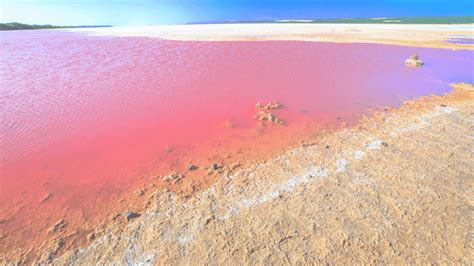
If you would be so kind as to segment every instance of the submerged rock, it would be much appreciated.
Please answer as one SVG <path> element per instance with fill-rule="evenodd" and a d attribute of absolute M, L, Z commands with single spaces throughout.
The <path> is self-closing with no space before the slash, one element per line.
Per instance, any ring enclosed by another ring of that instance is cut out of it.
<path fill-rule="evenodd" d="M 237 124 L 231 121 L 225 121 L 224 126 L 225 124 L 225 127 L 229 128 L 233 128 L 237 127 Z"/>
<path fill-rule="evenodd" d="M 145 194 L 146 190 L 145 188 L 141 188 L 137 190 L 136 189 L 135 194 L 139 196 L 143 196 Z"/>
<path fill-rule="evenodd" d="M 176 172 L 172 172 L 171 174 L 167 175 L 162 178 L 163 180 L 163 181 L 167 182 L 171 182 L 171 181 L 175 182 L 175 183 L 180 181 L 183 177 L 183 175 Z"/>
<path fill-rule="evenodd" d="M 265 105 L 262 105 L 259 101 L 255 106 L 255 108 L 258 109 L 265 109 L 269 110 L 274 109 L 279 109 L 283 107 L 284 106 L 280 103 L 276 101 L 271 101 L 273 102 L 270 102 Z"/>
<path fill-rule="evenodd" d="M 47 194 L 43 196 L 43 198 L 39 201 L 42 203 L 48 200 L 52 195 L 51 193 L 47 193 Z"/>
<path fill-rule="evenodd" d="M 198 168 L 198 167 L 192 164 L 188 164 L 187 170 L 188 169 L 190 171 L 197 170 Z"/>
<path fill-rule="evenodd" d="M 283 105 L 281 103 L 274 101 L 269 103 L 263 108 L 268 109 L 279 109 L 283 107 Z"/>
<path fill-rule="evenodd" d="M 94 240 L 96 237 L 95 233 L 93 232 L 87 235 L 87 239 L 90 241 Z"/>
<path fill-rule="evenodd" d="M 269 112 L 263 111 L 261 111 L 254 117 L 258 120 L 263 121 L 267 121 L 272 123 L 273 124 L 278 124 L 285 125 L 285 122 L 273 114 Z"/>
<path fill-rule="evenodd" d="M 65 220 L 62 219 L 60 220 L 54 224 L 51 228 L 49 228 L 48 232 L 51 233 L 53 233 L 61 231 L 67 226 L 67 224 Z"/>
<path fill-rule="evenodd" d="M 405 65 L 413 67 L 419 67 L 423 65 L 424 64 L 422 60 L 421 61 L 418 55 L 414 55 L 405 61 Z"/>
<path fill-rule="evenodd" d="M 166 146 L 168 147 L 165 147 L 164 151 L 165 149 L 165 152 L 169 153 L 173 152 L 174 148 L 175 147 L 170 146 Z"/>

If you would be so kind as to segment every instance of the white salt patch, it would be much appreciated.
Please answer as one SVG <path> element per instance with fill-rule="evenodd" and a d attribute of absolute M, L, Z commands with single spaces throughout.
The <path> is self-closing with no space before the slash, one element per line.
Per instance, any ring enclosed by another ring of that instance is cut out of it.
<path fill-rule="evenodd" d="M 252 198 L 248 198 L 240 201 L 232 206 L 227 207 L 232 215 L 236 215 L 240 213 L 242 208 L 249 208 L 253 206 L 262 204 L 279 197 L 283 192 L 293 192 L 298 185 L 306 184 L 311 182 L 314 178 L 327 176 L 327 172 L 322 168 L 317 167 L 313 167 L 304 174 L 304 175 L 291 178 L 286 182 L 282 184 L 275 186 L 270 190 L 256 197 Z M 221 219 L 225 219 L 229 217 L 221 217 Z"/>
<path fill-rule="evenodd" d="M 420 129 L 425 127 L 431 125 L 430 120 L 432 118 L 445 114 L 449 114 L 457 111 L 458 109 L 454 107 L 448 106 L 443 107 L 441 106 L 437 106 L 434 111 L 430 114 L 426 115 L 421 115 L 417 117 L 417 118 L 420 123 L 409 125 L 408 127 L 402 128 L 390 133 L 390 136 L 395 137 L 399 134 L 402 133 L 408 132 L 416 129 Z"/>
<path fill-rule="evenodd" d="M 443 107 L 442 106 L 438 106 L 437 108 L 436 106 L 436 110 L 441 111 L 443 113 L 452 113 L 458 110 L 457 108 L 451 106 L 447 106 Z M 435 116 L 437 115 L 432 115 Z"/>
<path fill-rule="evenodd" d="M 183 236 L 179 236 L 177 239 L 178 243 L 182 245 L 183 245 L 190 242 L 194 239 L 194 235 L 185 235 Z"/>
<path fill-rule="evenodd" d="M 366 145 L 364 145 L 368 148 L 366 149 L 373 150 L 380 149 L 380 147 L 382 143 L 382 141 L 378 139 L 375 140 L 369 143 L 366 143 Z"/>
<path fill-rule="evenodd" d="M 363 158 L 365 154 L 363 151 L 359 150 L 358 150 L 354 152 L 354 158 L 357 160 L 359 160 Z"/>
<path fill-rule="evenodd" d="M 336 162 L 337 168 L 336 174 L 337 173 L 344 172 L 349 163 L 346 159 L 341 159 Z"/>

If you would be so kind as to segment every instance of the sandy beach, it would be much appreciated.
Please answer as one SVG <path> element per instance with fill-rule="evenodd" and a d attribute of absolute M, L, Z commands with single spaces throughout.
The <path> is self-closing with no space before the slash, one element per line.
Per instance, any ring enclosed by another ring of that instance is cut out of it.
<path fill-rule="evenodd" d="M 451 25 L 416 25 L 350 24 L 264 24 L 260 24 L 223 24 L 152 26 L 99 28 L 93 29 L 74 29 L 75 32 L 86 32 L 97 35 L 117 36 L 153 37 L 171 40 L 194 41 L 248 41 L 283 40 L 326 42 L 351 43 L 373 43 L 436 48 L 474 50 L 474 44 L 462 44 L 450 43 L 449 40 L 453 39 L 472 38 L 474 34 L 473 24 Z"/>
<path fill-rule="evenodd" d="M 474 164 L 474 89 L 471 83 L 452 84 L 453 91 L 444 95 L 427 95 L 407 101 L 399 107 L 378 108 L 349 126 L 344 123 L 300 140 L 299 144 L 273 150 L 270 157 L 246 163 L 231 156 L 224 157 L 222 165 L 211 166 L 202 183 L 195 182 L 204 169 L 186 174 L 177 173 L 166 176 L 153 177 L 156 182 L 149 182 L 140 187 L 135 187 L 107 204 L 123 207 L 126 212 L 103 213 L 102 221 L 76 228 L 74 222 L 60 220 L 41 229 L 43 236 L 22 247 L 2 243 L 0 265 L 22 264 L 87 265 L 135 264 L 152 265 L 175 264 L 300 264 L 328 263 L 349 264 L 356 263 L 379 264 L 468 264 L 473 260 L 472 223 Z M 337 43 L 343 45 L 354 43 L 474 51 L 474 45 L 449 42 L 453 39 L 473 38 L 473 25 L 298 24 L 223 24 L 219 25 L 201 25 L 120 27 L 55 30 L 50 32 L 70 32 L 89 36 L 146 37 L 177 41 L 217 42 L 236 41 L 301 41 Z M 0 231 L 0 241 L 9 236 Z M 254 107 L 250 106 L 249 118 L 254 114 Z M 48 193 L 43 202 L 51 201 Z"/>

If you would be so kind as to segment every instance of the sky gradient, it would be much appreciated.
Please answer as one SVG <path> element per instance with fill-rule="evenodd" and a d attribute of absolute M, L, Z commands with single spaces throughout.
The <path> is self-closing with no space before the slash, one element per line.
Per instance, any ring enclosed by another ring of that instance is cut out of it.
<path fill-rule="evenodd" d="M 179 24 L 201 21 L 286 19 L 335 18 L 360 17 L 428 16 L 474 15 L 474 1 L 470 0 L 331 0 L 216 0 L 107 0 L 101 1 L 91 0 L 0 0 L 0 22 L 18 22 L 34 24 L 77 25 L 142 25 L 165 24 Z"/>

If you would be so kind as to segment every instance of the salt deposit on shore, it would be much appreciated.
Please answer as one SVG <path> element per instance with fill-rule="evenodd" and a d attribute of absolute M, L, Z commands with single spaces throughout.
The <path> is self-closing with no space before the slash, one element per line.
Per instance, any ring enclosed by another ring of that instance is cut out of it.
<path fill-rule="evenodd" d="M 173 25 L 126 27 L 119 27 L 84 29 L 73 29 L 72 31 L 101 35 L 119 36 L 154 37 L 172 40 L 197 41 L 244 41 L 267 40 L 294 40 L 351 43 L 369 43 L 392 44 L 411 46 L 424 47 L 458 49 L 474 49 L 474 45 L 449 43 L 448 40 L 456 38 L 472 38 L 474 34 L 474 28 L 471 24 L 448 25 L 423 25 L 363 24 L 311 24 L 301 23 L 267 24 L 262 23 L 258 24 L 216 24 L 194 25 Z"/>

